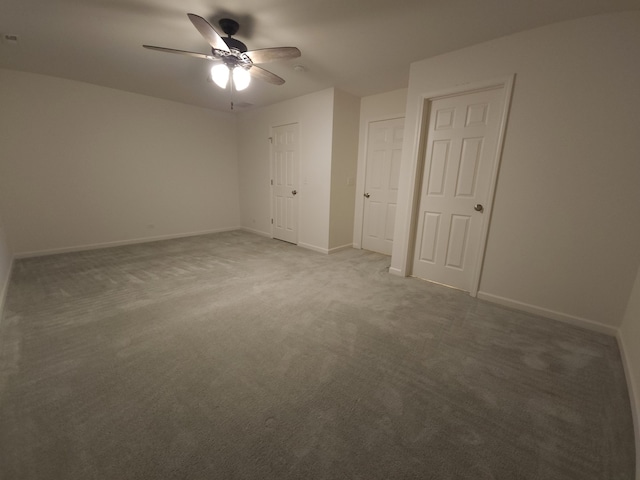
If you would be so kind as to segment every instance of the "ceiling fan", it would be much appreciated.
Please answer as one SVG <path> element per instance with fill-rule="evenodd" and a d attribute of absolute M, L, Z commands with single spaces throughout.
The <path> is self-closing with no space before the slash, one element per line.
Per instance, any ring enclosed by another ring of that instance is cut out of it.
<path fill-rule="evenodd" d="M 220 28 L 228 37 L 221 37 L 209 22 L 200 16 L 189 13 L 188 18 L 211 47 L 211 54 L 205 54 L 149 45 L 142 45 L 145 48 L 162 52 L 179 54 L 209 60 L 217 62 L 211 69 L 211 79 L 222 88 L 226 88 L 231 75 L 232 83 L 236 90 L 244 90 L 249 85 L 251 76 L 275 85 L 284 85 L 285 80 L 269 71 L 256 65 L 284 59 L 291 59 L 299 57 L 301 53 L 297 47 L 283 47 L 267 48 L 248 51 L 244 43 L 232 37 L 239 30 L 239 24 L 234 20 L 226 18 L 219 20 Z"/>

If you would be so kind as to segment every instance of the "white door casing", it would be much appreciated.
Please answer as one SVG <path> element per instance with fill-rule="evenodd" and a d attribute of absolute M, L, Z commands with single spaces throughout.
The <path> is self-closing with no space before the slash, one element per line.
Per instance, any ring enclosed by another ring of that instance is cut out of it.
<path fill-rule="evenodd" d="M 298 124 L 290 124 L 273 128 L 272 135 L 272 237 L 278 239 L 296 244 L 298 240 L 298 187 L 299 139 Z"/>
<path fill-rule="evenodd" d="M 362 238 L 362 248 L 390 255 L 392 250 L 399 176 L 401 160 L 404 128 L 404 118 L 393 119 L 371 122 L 368 129 L 365 174 L 364 212 Z"/>
<path fill-rule="evenodd" d="M 448 96 L 430 101 L 430 105 L 422 180 L 417 218 L 416 236 L 412 275 L 476 294 L 478 276 L 486 235 L 493 183 L 497 173 L 497 159 L 503 121 L 504 86 L 478 91 Z"/>

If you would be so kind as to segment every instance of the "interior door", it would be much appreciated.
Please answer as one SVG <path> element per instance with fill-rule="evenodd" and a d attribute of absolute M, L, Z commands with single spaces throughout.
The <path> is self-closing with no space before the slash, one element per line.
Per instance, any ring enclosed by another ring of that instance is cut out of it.
<path fill-rule="evenodd" d="M 272 143 L 272 208 L 273 222 L 272 234 L 274 238 L 297 244 L 298 240 L 298 177 L 299 149 L 298 124 L 291 124 L 273 128 Z"/>
<path fill-rule="evenodd" d="M 503 87 L 457 95 L 431 101 L 417 226 L 413 268 L 413 275 L 470 292 L 473 285 L 482 243 L 483 222 L 488 221 L 488 213 L 485 209 L 488 199 L 498 145 L 499 130 L 502 117 Z"/>
<path fill-rule="evenodd" d="M 366 160 L 365 189 L 362 248 L 390 255 L 392 250 L 398 187 L 404 128 L 404 118 L 395 119 L 372 122 L 369 124 Z"/>

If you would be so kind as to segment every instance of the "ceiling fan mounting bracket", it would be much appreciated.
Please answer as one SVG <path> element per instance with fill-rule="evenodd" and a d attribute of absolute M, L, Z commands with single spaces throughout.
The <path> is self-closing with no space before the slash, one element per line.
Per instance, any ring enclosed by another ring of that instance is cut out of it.
<path fill-rule="evenodd" d="M 239 23 L 232 19 L 226 18 L 222 18 L 218 22 L 223 32 L 230 37 L 231 36 L 236 34 L 239 29 Z"/>

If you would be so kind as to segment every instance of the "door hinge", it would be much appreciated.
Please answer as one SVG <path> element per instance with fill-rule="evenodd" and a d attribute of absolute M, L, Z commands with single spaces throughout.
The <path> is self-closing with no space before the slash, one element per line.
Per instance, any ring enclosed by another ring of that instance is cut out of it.
<path fill-rule="evenodd" d="M 273 224 L 273 219 L 271 219 L 271 224 Z"/>
<path fill-rule="evenodd" d="M 268 137 L 268 138 L 271 144 L 272 142 L 273 144 L 273 137 Z"/>
<path fill-rule="evenodd" d="M 271 179 L 270 182 L 271 185 L 273 185 L 273 179 Z"/>

